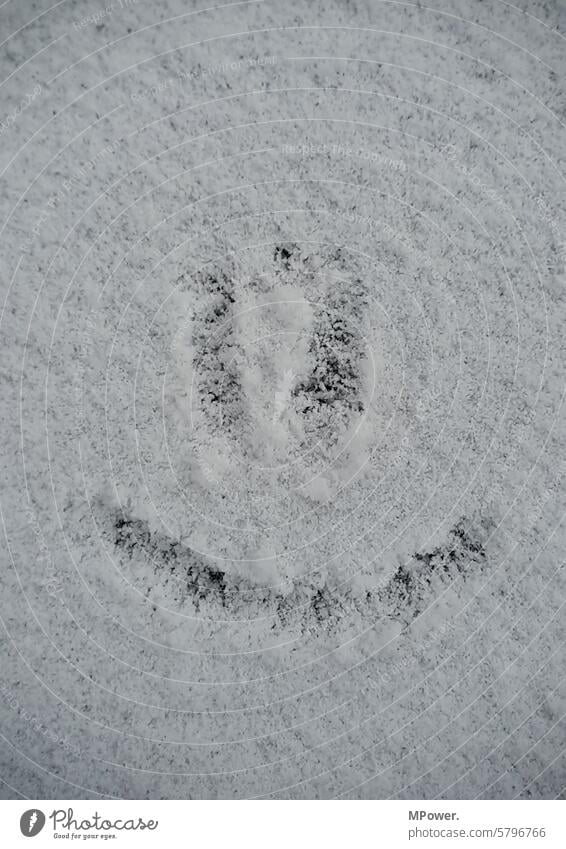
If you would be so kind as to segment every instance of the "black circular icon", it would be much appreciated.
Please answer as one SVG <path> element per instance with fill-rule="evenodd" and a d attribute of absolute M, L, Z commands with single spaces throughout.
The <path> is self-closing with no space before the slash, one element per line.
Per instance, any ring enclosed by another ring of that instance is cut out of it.
<path fill-rule="evenodd" d="M 46 819 L 44 813 L 38 809 L 30 809 L 23 813 L 20 819 L 20 829 L 23 835 L 27 837 L 32 837 L 37 835 L 41 831 L 45 824 Z"/>

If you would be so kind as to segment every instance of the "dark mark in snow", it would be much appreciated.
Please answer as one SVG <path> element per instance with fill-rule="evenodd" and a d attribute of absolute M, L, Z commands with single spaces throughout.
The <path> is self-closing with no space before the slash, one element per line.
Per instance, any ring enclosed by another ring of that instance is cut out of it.
<path fill-rule="evenodd" d="M 353 593 L 347 583 L 332 585 L 329 581 L 321 587 L 314 576 L 296 581 L 291 593 L 283 593 L 280 589 L 254 586 L 227 573 L 180 542 L 158 533 L 151 533 L 145 521 L 129 518 L 121 512 L 112 516 L 114 546 L 131 560 L 152 563 L 154 581 L 146 589 L 147 598 L 152 598 L 154 590 L 158 588 L 182 607 L 189 606 L 213 616 L 222 610 L 273 617 L 281 625 L 298 627 L 301 631 L 332 630 L 345 618 L 356 612 L 365 619 L 395 619 L 407 625 L 438 595 L 438 587 L 432 587 L 433 577 L 446 585 L 455 580 L 468 580 L 487 565 L 487 553 L 482 539 L 490 521 L 480 521 L 476 526 L 463 517 L 451 530 L 445 543 L 429 552 L 417 552 L 407 564 L 400 565 L 383 586 L 359 595 Z"/>

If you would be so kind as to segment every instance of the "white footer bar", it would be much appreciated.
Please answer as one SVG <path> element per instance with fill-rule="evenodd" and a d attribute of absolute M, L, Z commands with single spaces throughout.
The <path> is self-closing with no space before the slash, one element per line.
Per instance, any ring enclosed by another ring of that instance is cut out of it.
<path fill-rule="evenodd" d="M 108 801 L 102 800 L 53 801 L 11 801 L 0 801 L 0 843 L 3 847 L 73 845 L 132 847 L 194 847 L 209 849 L 243 846 L 247 849 L 359 849 L 396 849 L 400 847 L 483 847 L 557 849 L 566 847 L 566 803 L 562 801 L 288 801 Z"/>

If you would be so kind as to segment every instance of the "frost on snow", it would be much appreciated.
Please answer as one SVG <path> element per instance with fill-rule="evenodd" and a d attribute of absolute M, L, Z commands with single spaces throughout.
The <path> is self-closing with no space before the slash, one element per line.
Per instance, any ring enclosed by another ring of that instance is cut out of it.
<path fill-rule="evenodd" d="M 382 419 L 375 403 L 380 365 L 379 338 L 365 318 L 368 284 L 358 279 L 352 283 L 330 262 L 323 264 L 293 246 L 276 249 L 268 264 L 271 275 L 246 276 L 235 263 L 181 278 L 172 297 L 176 325 L 171 327 L 170 362 L 164 390 L 167 452 L 178 459 L 174 478 L 163 478 L 160 506 L 143 487 L 116 486 L 116 503 L 125 504 L 128 515 L 168 534 L 205 555 L 222 539 L 225 553 L 218 568 L 254 583 L 285 586 L 298 573 L 300 557 L 280 559 L 280 551 L 293 550 L 294 530 L 288 515 L 313 513 L 313 531 L 317 526 L 317 515 L 338 496 L 341 487 L 366 476 L 371 459 L 371 441 L 379 436 Z M 248 510 L 246 528 L 229 527 L 230 502 Z M 209 539 L 193 505 L 205 505 L 213 526 Z M 179 511 L 179 491 L 187 510 Z"/>

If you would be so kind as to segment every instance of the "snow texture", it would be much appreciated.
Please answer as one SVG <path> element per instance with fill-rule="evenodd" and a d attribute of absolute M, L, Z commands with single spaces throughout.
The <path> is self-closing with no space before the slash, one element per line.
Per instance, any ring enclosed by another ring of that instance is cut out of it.
<path fill-rule="evenodd" d="M 105 6 L 83 0 L 8 2 L 0 8 L 2 33 L 0 141 L 3 309 L 1 315 L 2 517 L 0 727 L 0 794 L 6 798 L 564 798 L 566 790 L 564 644 L 566 277 L 565 127 L 566 9 L 563 0 L 439 0 L 433 4 L 368 0 L 255 0 L 211 6 L 194 0 L 114 0 Z"/>

